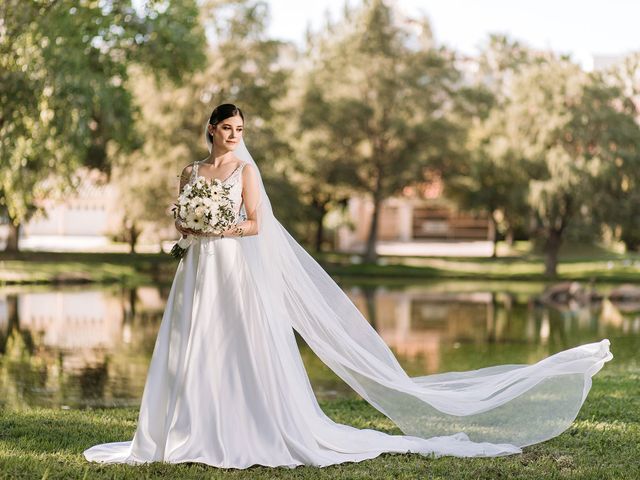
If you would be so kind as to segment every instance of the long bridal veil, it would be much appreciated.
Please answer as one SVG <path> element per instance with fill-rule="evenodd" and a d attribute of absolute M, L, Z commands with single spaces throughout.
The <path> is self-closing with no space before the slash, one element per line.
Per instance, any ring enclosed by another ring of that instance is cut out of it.
<path fill-rule="evenodd" d="M 505 443 L 521 447 L 540 442 L 558 435 L 571 425 L 591 388 L 592 378 L 612 357 L 607 339 L 566 350 L 530 365 L 516 364 L 495 366 L 466 372 L 454 372 L 415 377 L 409 377 L 386 344 L 344 292 L 312 257 L 300 246 L 275 217 L 257 165 L 242 141 L 235 152 L 239 158 L 251 164 L 257 173 L 261 195 L 258 211 L 260 225 L 258 234 L 238 239 L 256 284 L 261 286 L 256 295 L 267 313 L 266 318 L 271 331 L 294 328 L 323 362 L 327 365 L 369 403 L 389 418 L 406 434 L 425 438 L 458 434 L 457 438 L 468 438 L 475 442 Z M 295 341 L 279 346 L 290 351 L 281 353 L 295 355 Z"/>

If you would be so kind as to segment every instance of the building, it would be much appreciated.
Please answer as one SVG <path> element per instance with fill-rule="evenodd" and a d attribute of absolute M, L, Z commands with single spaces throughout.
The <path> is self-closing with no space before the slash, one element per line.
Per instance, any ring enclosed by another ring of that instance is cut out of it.
<path fill-rule="evenodd" d="M 21 229 L 20 248 L 33 249 L 46 249 L 73 250 L 77 249 L 100 250 L 107 248 L 109 242 L 109 232 L 116 227 L 116 220 L 111 213 L 112 207 L 118 200 L 118 194 L 114 186 L 104 182 L 104 176 L 94 170 L 79 175 L 81 182 L 75 194 L 66 197 L 62 200 L 47 200 L 44 205 L 45 212 L 36 215 L 23 225 Z"/>
<path fill-rule="evenodd" d="M 129 246 L 121 242 L 113 242 L 113 236 L 122 232 L 122 208 L 120 196 L 116 186 L 106 181 L 105 174 L 96 170 L 80 169 L 78 173 L 80 180 L 76 192 L 61 199 L 46 199 L 43 205 L 44 211 L 35 215 L 20 227 L 19 249 L 34 250 L 67 251 L 129 251 Z M 157 229 L 153 238 L 146 239 L 143 234 L 135 251 L 146 252 L 159 252 L 156 237 L 169 241 L 179 235 L 172 226 Z M 4 248 L 8 231 L 7 225 L 0 225 L 0 248 Z M 171 248 L 164 241 L 163 248 Z"/>
<path fill-rule="evenodd" d="M 492 246 L 489 240 L 489 222 L 486 214 L 478 214 L 460 211 L 442 197 L 442 182 L 437 179 L 430 183 L 424 183 L 414 187 L 406 187 L 401 195 L 387 199 L 382 203 L 378 226 L 378 241 L 377 251 L 382 254 L 415 255 L 490 255 Z M 363 196 L 354 196 L 348 201 L 346 222 L 336 230 L 336 250 L 346 252 L 361 253 L 365 247 L 369 232 L 373 210 L 373 202 Z"/>

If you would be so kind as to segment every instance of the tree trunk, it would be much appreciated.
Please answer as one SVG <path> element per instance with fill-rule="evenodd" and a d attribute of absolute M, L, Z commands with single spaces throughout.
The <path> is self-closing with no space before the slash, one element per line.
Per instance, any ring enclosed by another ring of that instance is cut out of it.
<path fill-rule="evenodd" d="M 8 252 L 19 252 L 19 237 L 21 224 L 16 225 L 10 220 L 8 225 L 9 229 L 5 251 Z"/>
<path fill-rule="evenodd" d="M 545 275 L 549 277 L 555 277 L 557 274 L 558 254 L 562 239 L 562 230 L 550 229 L 547 232 L 547 238 L 544 245 L 545 261 Z"/>
<path fill-rule="evenodd" d="M 506 234 L 505 239 L 506 244 L 510 247 L 513 247 L 515 239 L 514 240 L 515 234 L 513 228 L 510 226 L 508 226 Z"/>
<path fill-rule="evenodd" d="M 497 224 L 493 215 L 492 211 L 489 216 L 489 230 L 488 235 L 489 239 L 492 243 L 492 251 L 491 258 L 497 258 L 497 244 L 498 240 L 497 229 Z"/>
<path fill-rule="evenodd" d="M 133 223 L 131 227 L 129 229 L 129 239 L 130 253 L 132 254 L 136 253 L 135 249 L 139 235 L 140 233 L 136 227 L 135 223 Z"/>
<path fill-rule="evenodd" d="M 327 211 L 326 207 L 327 203 L 322 201 L 314 200 L 313 205 L 316 211 L 316 234 L 314 244 L 315 242 L 315 251 L 319 254 L 322 250 L 322 245 L 324 238 L 324 229 L 323 222 L 326 215 Z"/>
<path fill-rule="evenodd" d="M 370 228 L 368 236 L 364 258 L 365 263 L 375 263 L 377 259 L 377 254 L 376 250 L 379 213 L 381 202 L 375 195 L 374 198 L 374 205 L 371 222 Z"/>

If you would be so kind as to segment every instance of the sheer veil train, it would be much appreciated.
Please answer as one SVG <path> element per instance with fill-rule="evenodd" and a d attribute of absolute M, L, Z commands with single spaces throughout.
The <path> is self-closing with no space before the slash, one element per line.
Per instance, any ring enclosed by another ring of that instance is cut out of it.
<path fill-rule="evenodd" d="M 275 217 L 257 165 L 242 140 L 235 152 L 238 157 L 254 166 L 258 173 L 261 195 L 259 207 L 260 231 L 258 235 L 242 238 L 240 244 L 256 284 L 261 286 L 257 294 L 266 311 L 265 319 L 273 331 L 294 327 L 318 357 L 369 403 L 389 418 L 407 435 L 429 438 L 436 436 L 454 435 L 459 439 L 523 447 L 552 438 L 567 429 L 576 417 L 590 389 L 593 376 L 613 357 L 609 350 L 609 340 L 582 345 L 560 352 L 531 365 L 517 364 L 496 366 L 465 372 L 454 372 L 409 378 L 386 344 L 343 291 L 313 258 L 300 246 Z M 297 354 L 295 341 L 279 344 L 281 351 L 293 357 Z M 460 449 L 459 455 L 464 457 L 464 448 Z"/>

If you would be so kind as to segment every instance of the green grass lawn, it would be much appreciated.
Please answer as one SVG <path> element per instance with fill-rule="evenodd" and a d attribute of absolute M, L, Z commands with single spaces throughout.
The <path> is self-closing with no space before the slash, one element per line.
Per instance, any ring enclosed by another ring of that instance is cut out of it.
<path fill-rule="evenodd" d="M 543 259 L 539 252 L 534 251 L 528 242 L 522 242 L 506 252 L 504 256 L 495 259 L 483 257 L 415 257 L 381 256 L 379 264 L 364 264 L 352 263 L 352 255 L 340 253 L 320 253 L 316 258 L 329 273 L 339 279 L 375 282 L 413 281 L 440 279 L 531 281 L 548 281 L 543 272 Z M 178 262 L 167 254 L 21 252 L 16 254 L 0 253 L 0 285 L 50 283 L 82 283 L 86 282 L 136 284 L 145 283 L 170 283 Z M 640 253 L 623 254 L 598 246 L 566 245 L 562 251 L 557 280 L 569 280 L 619 282 L 631 282 L 640 280 Z"/>
<path fill-rule="evenodd" d="M 26 251 L 15 253 L 0 253 L 0 285 L 23 284 L 96 283 L 108 283 L 135 284 L 165 281 L 173 276 L 178 261 L 167 254 L 90 253 L 84 252 L 34 252 Z"/>
<path fill-rule="evenodd" d="M 371 460 L 322 468 L 302 466 L 294 469 L 253 466 L 245 470 L 221 469 L 193 463 L 175 464 L 156 463 L 136 466 L 122 465 L 103 465 L 85 461 L 82 450 L 98 443 L 127 440 L 134 434 L 138 409 L 125 408 L 86 410 L 33 409 L 0 412 L 0 478 L 5 479 L 144 479 L 148 478 L 183 479 L 221 478 L 238 479 L 395 479 L 399 478 L 458 479 L 545 479 L 550 478 L 601 479 L 640 479 L 640 366 L 636 360 L 618 365 L 615 358 L 595 376 L 592 389 L 578 417 L 572 426 L 560 436 L 546 442 L 525 448 L 523 454 L 496 458 L 465 458 L 443 457 L 435 459 L 415 454 L 384 454 Z M 322 408 L 334 420 L 361 428 L 373 428 L 396 434 L 401 433 L 389 420 L 359 398 L 321 401 Z"/>
<path fill-rule="evenodd" d="M 339 278 L 360 277 L 364 279 L 371 278 L 375 281 L 379 278 L 405 278 L 413 280 L 428 279 L 457 279 L 472 280 L 476 279 L 516 281 L 549 281 L 544 272 L 544 259 L 542 253 L 535 250 L 529 242 L 520 242 L 512 249 L 503 248 L 503 255 L 497 258 L 483 257 L 429 257 L 407 256 L 382 256 L 380 264 L 351 264 L 350 256 L 342 253 L 326 253 L 317 257 L 329 273 Z M 566 280 L 620 282 L 640 281 L 640 253 L 620 253 L 603 247 L 584 245 L 565 245 L 561 250 L 557 281 Z"/>

